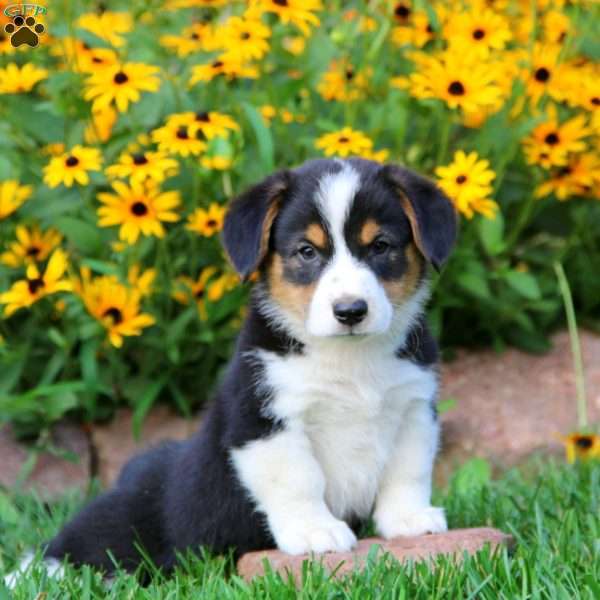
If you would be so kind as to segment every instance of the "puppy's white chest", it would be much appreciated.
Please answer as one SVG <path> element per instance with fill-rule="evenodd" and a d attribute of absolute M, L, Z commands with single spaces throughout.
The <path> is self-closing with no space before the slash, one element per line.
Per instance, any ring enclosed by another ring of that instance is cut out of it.
<path fill-rule="evenodd" d="M 310 440 L 313 452 L 323 471 L 326 481 L 325 499 L 332 513 L 339 518 L 368 516 L 372 508 L 383 471 L 392 453 L 407 405 L 415 401 L 429 401 L 434 396 L 436 384 L 434 374 L 405 360 L 400 360 L 391 353 L 387 355 L 357 352 L 330 356 L 319 353 L 281 358 L 273 355 L 263 356 L 266 368 L 266 382 L 274 392 L 268 410 L 291 427 L 301 427 Z"/>

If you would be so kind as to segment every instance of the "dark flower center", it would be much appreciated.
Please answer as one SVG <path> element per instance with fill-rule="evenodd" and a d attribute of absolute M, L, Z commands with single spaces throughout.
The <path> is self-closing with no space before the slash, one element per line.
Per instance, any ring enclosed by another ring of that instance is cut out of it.
<path fill-rule="evenodd" d="M 465 183 L 467 179 L 468 178 L 464 175 L 460 175 L 456 177 L 456 183 L 461 184 Z"/>
<path fill-rule="evenodd" d="M 348 68 L 345 72 L 345 76 L 346 80 L 351 81 L 354 77 L 354 71 L 350 68 Z"/>
<path fill-rule="evenodd" d="M 477 29 L 473 31 L 472 37 L 476 40 L 480 40 L 485 36 L 485 32 L 481 29 Z"/>
<path fill-rule="evenodd" d="M 395 16 L 401 19 L 407 19 L 410 14 L 410 8 L 404 5 L 400 4 L 399 4 L 395 6 L 394 12 Z"/>
<path fill-rule="evenodd" d="M 544 67 L 543 67 L 536 69 L 534 76 L 537 81 L 543 83 L 549 80 L 550 76 L 550 71 Z"/>
<path fill-rule="evenodd" d="M 572 171 L 571 168 L 572 167 L 566 166 L 559 169 L 558 174 L 561 177 L 565 177 L 571 174 Z"/>
<path fill-rule="evenodd" d="M 241 36 L 240 36 L 242 40 L 246 40 L 250 38 L 250 33 L 246 32 L 242 33 Z"/>
<path fill-rule="evenodd" d="M 112 319 L 113 325 L 117 325 L 123 321 L 123 316 L 121 310 L 115 307 L 110 307 L 103 313 L 102 317 L 109 317 Z"/>
<path fill-rule="evenodd" d="M 212 66 L 211 64 L 212 68 L 217 69 L 223 66 L 224 65 L 223 61 L 218 60 L 214 62 L 213 61 Z"/>
<path fill-rule="evenodd" d="M 99 64 L 103 63 L 103 60 L 99 57 L 93 57 L 92 60 L 93 63 Z"/>
<path fill-rule="evenodd" d="M 69 156 L 65 161 L 65 165 L 69 167 L 73 167 L 78 165 L 79 164 L 79 160 L 77 157 L 73 156 Z"/>
<path fill-rule="evenodd" d="M 121 71 L 117 73 L 116 73 L 113 80 L 115 84 L 122 84 L 126 83 L 129 79 L 127 75 L 123 72 Z"/>
<path fill-rule="evenodd" d="M 44 287 L 45 285 L 43 279 L 38 277 L 34 279 L 28 280 L 28 287 L 29 291 L 33 296 L 37 293 L 39 289 Z"/>
<path fill-rule="evenodd" d="M 428 24 L 426 28 L 427 33 L 431 34 L 434 33 L 434 30 L 430 23 Z"/>
<path fill-rule="evenodd" d="M 452 95 L 464 95 L 465 91 L 465 89 L 463 85 L 460 81 L 452 81 L 448 87 L 448 92 Z"/>
<path fill-rule="evenodd" d="M 206 111 L 200 111 L 196 113 L 195 118 L 196 121 L 209 122 L 210 120 L 210 116 L 208 112 Z"/>
<path fill-rule="evenodd" d="M 556 133 L 552 132 L 547 135 L 546 136 L 544 140 L 546 144 L 551 145 L 556 145 L 560 141 L 559 137 Z"/>
<path fill-rule="evenodd" d="M 595 106 L 596 106 L 600 105 L 600 97 L 593 97 L 591 100 L 591 104 Z"/>
<path fill-rule="evenodd" d="M 139 154 L 134 154 L 132 155 L 132 159 L 134 164 L 139 166 L 144 165 L 148 163 L 148 159 L 145 157 L 144 153 L 137 153 Z"/>
<path fill-rule="evenodd" d="M 591 436 L 578 436 L 574 441 L 576 446 L 581 449 L 586 450 L 590 449 L 592 447 L 593 443 Z"/>
<path fill-rule="evenodd" d="M 338 138 L 338 142 L 341 143 L 346 143 L 350 141 L 348 137 L 344 136 L 342 136 Z"/>
<path fill-rule="evenodd" d="M 206 224 L 207 224 L 208 227 L 216 227 L 217 225 L 217 221 L 213 219 L 209 219 Z"/>
<path fill-rule="evenodd" d="M 199 289 L 194 295 L 195 298 L 197 299 L 201 299 L 203 298 L 205 294 L 205 290 L 203 289 Z"/>
<path fill-rule="evenodd" d="M 200 36 L 196 33 L 192 33 L 190 37 L 192 38 L 190 39 L 196 40 L 200 39 Z"/>
<path fill-rule="evenodd" d="M 179 127 L 176 133 L 176 137 L 179 139 L 186 140 L 184 139 L 189 139 L 187 127 L 183 126 Z"/>
<path fill-rule="evenodd" d="M 148 210 L 147 205 L 140 201 L 136 201 L 131 207 L 131 211 L 134 215 L 139 216 L 143 216 L 147 214 Z"/>
<path fill-rule="evenodd" d="M 26 254 L 33 257 L 37 256 L 41 251 L 40 247 L 35 246 L 31 246 L 26 250 Z"/>
<path fill-rule="evenodd" d="M 286 7 L 288 6 L 288 0 L 273 0 L 273 3 L 279 6 Z"/>

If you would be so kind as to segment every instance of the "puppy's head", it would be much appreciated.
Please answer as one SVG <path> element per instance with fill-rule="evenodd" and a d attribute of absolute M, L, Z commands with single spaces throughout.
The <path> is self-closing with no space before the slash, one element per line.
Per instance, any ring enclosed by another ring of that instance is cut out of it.
<path fill-rule="evenodd" d="M 244 279 L 259 269 L 264 303 L 271 317 L 300 337 L 359 336 L 385 333 L 415 302 L 424 286 L 426 263 L 431 263 L 437 270 L 449 254 L 456 235 L 455 213 L 451 204 L 431 182 L 401 167 L 390 165 L 386 166 L 360 159 L 343 160 L 313 160 L 294 170 L 275 173 L 234 200 L 226 217 L 223 234 L 224 245 L 235 267 Z"/>

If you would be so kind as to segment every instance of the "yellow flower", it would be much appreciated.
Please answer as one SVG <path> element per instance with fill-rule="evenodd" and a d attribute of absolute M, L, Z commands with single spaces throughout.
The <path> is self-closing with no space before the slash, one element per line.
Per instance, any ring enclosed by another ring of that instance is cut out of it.
<path fill-rule="evenodd" d="M 484 107 L 493 106 L 497 104 L 501 96 L 501 91 L 496 82 L 496 73 L 491 64 L 479 59 L 471 57 L 461 49 L 461 51 L 445 52 L 439 55 L 430 55 L 413 53 L 412 58 L 417 61 L 418 70 L 410 75 L 410 94 L 418 98 L 438 98 L 444 101 L 451 109 L 460 108 L 467 112 L 475 112 Z"/>
<path fill-rule="evenodd" d="M 542 27 L 545 40 L 550 43 L 562 43 L 571 30 L 571 22 L 568 16 L 564 12 L 556 10 L 550 10 L 542 16 Z"/>
<path fill-rule="evenodd" d="M 508 20 L 503 16 L 489 9 L 482 10 L 474 9 L 468 12 L 453 12 L 444 27 L 443 34 L 450 47 L 459 46 L 465 51 L 484 58 L 488 56 L 491 50 L 502 50 L 512 37 Z"/>
<path fill-rule="evenodd" d="M 152 286 L 156 277 L 157 273 L 156 269 L 150 268 L 143 272 L 141 270 L 141 266 L 138 264 L 133 264 L 128 271 L 128 282 L 132 289 L 136 290 L 141 297 L 149 296 L 152 292 Z"/>
<path fill-rule="evenodd" d="M 373 142 L 362 132 L 356 131 L 349 127 L 345 127 L 337 132 L 326 134 L 318 138 L 315 143 L 315 147 L 323 150 L 326 156 L 330 156 L 334 155 L 344 157 L 351 155 L 358 155 L 370 151 L 373 146 Z"/>
<path fill-rule="evenodd" d="M 117 163 L 106 168 L 106 173 L 109 178 L 129 178 L 133 181 L 137 181 L 141 182 L 147 179 L 151 179 L 159 183 L 163 182 L 166 178 L 176 175 L 178 171 L 178 161 L 168 157 L 166 153 L 161 151 L 155 152 L 148 151 L 144 152 L 130 153 L 126 152 L 120 155 Z"/>
<path fill-rule="evenodd" d="M 165 4 L 165 8 L 169 10 L 174 10 L 184 8 L 216 8 L 224 5 L 230 0 L 168 0 Z"/>
<path fill-rule="evenodd" d="M 476 152 L 472 152 L 467 155 L 464 151 L 460 150 L 455 153 L 453 161 L 450 165 L 437 167 L 435 171 L 439 185 L 453 202 L 457 210 L 470 220 L 477 212 L 493 220 L 498 209 L 498 204 L 488 197 L 492 192 L 491 182 L 495 179 L 495 172 L 489 168 L 489 160 L 480 160 Z"/>
<path fill-rule="evenodd" d="M 15 282 L 9 291 L 0 294 L 0 304 L 6 304 L 4 314 L 8 317 L 21 308 L 28 307 L 43 297 L 61 291 L 69 291 L 73 288 L 69 281 L 62 279 L 67 267 L 67 257 L 61 249 L 57 249 L 51 256 L 43 276 L 39 271 L 36 265 L 31 263 L 27 266 L 26 279 Z"/>
<path fill-rule="evenodd" d="M 194 53 L 202 51 L 209 52 L 217 48 L 218 46 L 215 39 L 215 34 L 211 25 L 204 23 L 194 23 L 182 31 L 181 35 L 164 35 L 160 37 L 160 44 L 170 50 L 176 52 L 177 56 L 182 58 Z"/>
<path fill-rule="evenodd" d="M 33 187 L 28 185 L 20 185 L 18 181 L 14 180 L 7 180 L 3 181 L 0 181 L 0 220 L 4 219 L 18 209 L 31 195 L 33 191 Z"/>
<path fill-rule="evenodd" d="M 215 155 L 217 156 L 205 157 L 201 158 L 201 165 L 205 168 L 211 170 L 217 170 L 222 171 L 230 169 L 232 165 L 232 160 L 228 157 Z"/>
<path fill-rule="evenodd" d="M 42 148 L 42 154 L 49 156 L 59 156 L 65 152 L 65 147 L 64 143 L 60 142 L 54 142 L 56 143 L 51 143 L 47 145 Z"/>
<path fill-rule="evenodd" d="M 130 102 L 134 103 L 140 101 L 140 91 L 156 92 L 160 86 L 160 81 L 157 75 L 159 71 L 158 67 L 141 63 L 128 62 L 121 65 L 113 65 L 102 69 L 90 75 L 85 84 L 84 99 L 93 101 L 93 110 L 101 110 L 106 108 L 114 101 L 119 112 L 125 112 L 128 108 Z"/>
<path fill-rule="evenodd" d="M 534 46 L 530 63 L 522 72 L 521 77 L 526 85 L 526 92 L 530 99 L 531 103 L 535 106 L 543 95 L 547 94 L 552 98 L 560 101 L 568 91 L 565 87 L 569 80 L 565 75 L 565 69 L 559 63 L 559 57 L 561 50 L 561 46 L 557 44 L 543 44 L 537 41 Z"/>
<path fill-rule="evenodd" d="M 10 267 L 15 268 L 27 263 L 45 260 L 49 255 L 62 241 L 62 235 L 57 231 L 53 229 L 49 229 L 42 233 L 39 226 L 35 225 L 28 229 L 26 226 L 18 225 L 15 232 L 17 240 L 8 245 L 8 250 L 0 255 L 0 262 Z"/>
<path fill-rule="evenodd" d="M 174 129 L 178 129 L 182 126 L 186 126 L 194 136 L 200 131 L 206 139 L 210 140 L 216 137 L 227 137 L 230 131 L 239 131 L 239 126 L 232 118 L 225 114 L 214 111 L 200 111 L 196 112 L 191 112 L 177 113 L 170 116 L 166 121 L 166 125 Z"/>
<path fill-rule="evenodd" d="M 119 12 L 105 11 L 99 14 L 97 13 L 88 13 L 84 14 L 77 20 L 76 25 L 81 28 L 85 29 L 117 48 L 124 45 L 125 41 L 122 35 L 131 31 L 133 27 L 133 20 L 130 12 Z"/>
<path fill-rule="evenodd" d="M 347 61 L 333 61 L 330 65 L 329 69 L 323 74 L 320 81 L 317 86 L 317 90 L 324 99 L 328 101 L 340 101 L 345 102 L 352 101 L 364 98 L 368 85 L 369 78 L 371 74 L 370 67 L 363 71 L 356 72 L 353 66 Z"/>
<path fill-rule="evenodd" d="M 582 460 L 586 460 L 600 457 L 600 436 L 596 434 L 576 433 L 562 437 L 562 441 L 565 446 L 567 461 L 572 464 L 578 459 Z"/>
<path fill-rule="evenodd" d="M 118 118 L 118 113 L 110 106 L 103 109 L 92 111 L 90 124 L 86 128 L 84 135 L 85 142 L 89 144 L 106 143 L 111 137 L 113 128 Z"/>
<path fill-rule="evenodd" d="M 200 208 L 196 209 L 188 218 L 188 223 L 185 228 L 206 237 L 210 237 L 222 229 L 226 208 L 215 203 L 211 203 L 208 210 Z"/>
<path fill-rule="evenodd" d="M 596 190 L 596 195 L 600 194 L 600 158 L 594 153 L 582 153 L 570 157 L 567 165 L 561 167 L 554 171 L 549 179 L 538 186 L 535 193 L 536 197 L 543 197 L 553 193 L 561 202 L 573 196 L 584 196 Z"/>
<path fill-rule="evenodd" d="M 179 216 L 171 210 L 180 205 L 180 197 L 177 191 L 161 192 L 156 184 L 149 180 L 144 183 L 132 181 L 130 187 L 123 182 L 115 181 L 112 186 L 116 194 L 104 193 L 98 193 L 98 199 L 103 205 L 97 211 L 99 218 L 98 226 L 105 227 L 120 225 L 119 238 L 131 245 L 135 243 L 140 235 L 149 236 L 164 237 L 165 231 L 162 222 L 175 222 L 179 220 Z"/>
<path fill-rule="evenodd" d="M 89 181 L 88 171 L 99 171 L 101 167 L 102 158 L 99 150 L 95 148 L 87 148 L 76 144 L 70 151 L 58 156 L 53 157 L 43 170 L 44 174 L 43 180 L 49 187 L 54 188 L 62 183 L 69 188 L 76 182 L 82 185 L 87 185 Z"/>
<path fill-rule="evenodd" d="M 88 270 L 82 270 L 82 279 L 76 283 L 75 288 L 89 313 L 100 322 L 107 332 L 111 344 L 119 349 L 122 345 L 124 337 L 141 335 L 143 329 L 156 323 L 154 317 L 149 314 L 140 312 L 140 305 L 141 295 L 138 290 L 129 288 L 122 284 L 113 276 L 102 276 L 92 279 Z"/>
<path fill-rule="evenodd" d="M 401 25 L 393 28 L 392 33 L 392 42 L 398 46 L 412 45 L 418 48 L 421 48 L 435 37 L 435 32 L 431 24 L 427 13 L 423 11 L 415 11 L 410 18 L 410 23 L 405 26 Z"/>
<path fill-rule="evenodd" d="M 282 43 L 283 48 L 292 55 L 297 56 L 301 55 L 304 51 L 306 47 L 306 39 L 301 36 L 287 36 L 283 38 Z"/>
<path fill-rule="evenodd" d="M 191 77 L 189 82 L 190 87 L 199 82 L 207 82 L 221 75 L 230 80 L 238 78 L 247 78 L 254 79 L 258 77 L 258 70 L 253 66 L 243 62 L 239 58 L 229 55 L 222 54 L 215 59 L 210 63 L 198 65 L 192 68 Z"/>
<path fill-rule="evenodd" d="M 76 38 L 70 37 L 60 38 L 58 43 L 52 46 L 50 53 L 56 56 L 62 57 L 66 64 L 62 66 L 77 72 L 88 73 L 98 70 L 103 67 L 117 64 L 118 60 L 118 55 L 114 50 L 107 48 L 92 48 L 86 43 Z"/>
<path fill-rule="evenodd" d="M 240 282 L 239 275 L 229 272 L 228 273 L 224 273 L 215 280 L 214 280 L 209 284 L 207 297 L 212 302 L 216 302 L 222 298 L 226 293 L 234 289 Z"/>
<path fill-rule="evenodd" d="M 277 115 L 277 110 L 274 106 L 270 105 L 262 105 L 259 110 L 266 124 L 270 125 L 271 120 Z"/>
<path fill-rule="evenodd" d="M 310 33 L 310 25 L 319 26 L 320 22 L 318 17 L 313 13 L 324 9 L 321 0 L 251 0 L 250 5 L 250 11 L 256 11 L 257 16 L 266 12 L 275 13 L 283 24 L 291 23 L 300 29 L 301 32 L 307 37 Z"/>
<path fill-rule="evenodd" d="M 225 56 L 230 56 L 242 62 L 261 59 L 269 51 L 269 43 L 267 41 L 271 34 L 270 29 L 257 19 L 232 16 L 217 30 L 216 34 L 221 41 L 225 51 Z"/>
<path fill-rule="evenodd" d="M 217 270 L 215 267 L 211 266 L 202 270 L 199 275 L 197 280 L 184 276 L 178 277 L 176 287 L 172 294 L 174 299 L 183 304 L 188 304 L 191 297 L 195 301 L 197 306 L 199 315 L 202 320 L 206 320 L 207 316 L 206 301 L 208 297 L 208 281 L 216 274 Z"/>
<path fill-rule="evenodd" d="M 590 135 L 591 131 L 586 125 L 586 116 L 581 114 L 560 125 L 553 106 L 549 111 L 549 120 L 537 126 L 530 135 L 523 142 L 526 159 L 529 164 L 537 164 L 547 169 L 553 166 L 561 166 L 567 163 L 568 154 L 572 152 L 579 152 L 585 150 L 586 144 L 582 138 Z"/>
<path fill-rule="evenodd" d="M 31 91 L 38 82 L 47 78 L 49 72 L 45 69 L 37 67 L 30 63 L 25 64 L 21 69 L 14 63 L 9 63 L 5 69 L 0 68 L 0 94 L 17 94 Z"/>
<path fill-rule="evenodd" d="M 185 157 L 192 155 L 198 155 L 206 150 L 207 144 L 203 141 L 204 135 L 196 126 L 192 127 L 184 125 L 176 127 L 166 125 L 157 129 L 152 132 L 152 140 L 158 144 L 159 150 L 180 155 Z"/>

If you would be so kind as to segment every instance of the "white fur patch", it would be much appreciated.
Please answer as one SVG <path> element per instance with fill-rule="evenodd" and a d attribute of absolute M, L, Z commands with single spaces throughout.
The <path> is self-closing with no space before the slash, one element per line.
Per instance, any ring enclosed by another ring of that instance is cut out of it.
<path fill-rule="evenodd" d="M 20 580 L 29 573 L 35 560 L 35 555 L 29 551 L 21 560 L 16 570 L 4 577 L 4 584 L 11 590 L 15 588 Z M 53 558 L 43 559 L 41 567 L 45 569 L 49 577 L 54 578 L 61 578 L 64 574 L 64 569 L 60 562 Z"/>

